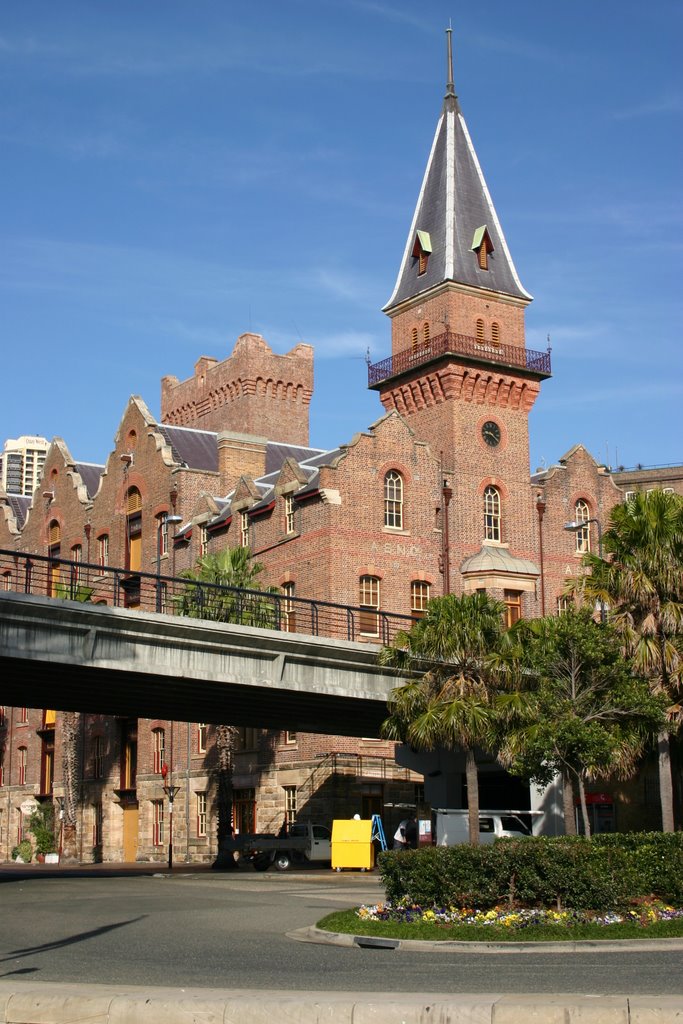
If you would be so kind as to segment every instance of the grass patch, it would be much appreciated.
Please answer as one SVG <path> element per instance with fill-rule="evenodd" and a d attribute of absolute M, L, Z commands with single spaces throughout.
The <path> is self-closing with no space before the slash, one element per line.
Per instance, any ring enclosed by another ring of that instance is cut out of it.
<path fill-rule="evenodd" d="M 632 939 L 674 938 L 683 936 L 683 920 L 658 921 L 644 926 L 634 922 L 625 922 L 606 925 L 587 924 L 530 926 L 518 929 L 496 925 L 487 926 L 443 924 L 415 920 L 410 922 L 361 920 L 354 910 L 333 912 L 319 921 L 317 927 L 324 930 L 339 933 L 387 938 L 438 941 L 497 942 L 525 942 Z"/>

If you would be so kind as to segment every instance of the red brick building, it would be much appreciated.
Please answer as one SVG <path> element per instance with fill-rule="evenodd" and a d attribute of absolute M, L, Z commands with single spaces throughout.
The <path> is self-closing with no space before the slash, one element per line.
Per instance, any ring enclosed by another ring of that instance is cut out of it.
<path fill-rule="evenodd" d="M 419 615 L 431 597 L 484 589 L 506 604 L 508 621 L 561 611 L 563 581 L 579 572 L 582 553 L 597 546 L 612 507 L 630 490 L 664 485 L 683 493 L 681 467 L 611 471 L 578 445 L 548 469 L 530 476 L 528 414 L 551 370 L 549 354 L 525 349 L 524 311 L 531 299 L 519 280 L 450 80 L 392 296 L 384 308 L 391 321 L 391 357 L 369 368 L 369 385 L 378 392 L 385 415 L 331 452 L 309 447 L 308 411 L 313 387 L 313 351 L 302 343 L 278 356 L 259 335 L 243 334 L 225 360 L 201 356 L 189 381 L 163 376 L 159 422 L 139 397 L 130 398 L 104 466 L 78 463 L 60 438 L 54 440 L 33 499 L 0 493 L 0 547 L 101 567 L 123 567 L 129 575 L 123 603 L 133 610 L 143 601 L 144 573 L 176 576 L 208 552 L 246 545 L 265 567 L 263 582 L 279 587 L 288 600 L 287 629 L 298 629 L 295 596 L 364 607 L 359 640 L 379 640 L 379 611 Z M 79 719 L 81 788 L 78 837 L 81 860 L 165 860 L 169 833 L 160 768 L 166 763 L 179 790 L 175 805 L 174 849 L 176 860 L 206 861 L 216 854 L 214 725 L 113 719 L 85 714 Z M 336 816 L 382 814 L 389 834 L 403 813 L 386 805 L 422 803 L 422 777 L 395 764 L 393 746 L 379 740 L 301 734 L 294 723 L 287 733 L 241 728 L 234 766 L 234 824 L 240 831 L 277 830 L 284 817 L 330 822 Z M 50 710 L 6 709 L 0 722 L 0 860 L 7 859 L 26 829 L 25 801 L 62 798 L 60 714 Z M 658 824 L 647 772 L 640 795 L 612 786 L 612 825 Z M 0 569 L 6 590 L 15 586 L 10 557 L 4 555 Z M 490 764 L 491 794 L 504 784 Z M 89 576 L 94 600 L 101 599 L 96 571 Z M 56 595 L 60 570 L 55 569 L 48 585 Z"/>

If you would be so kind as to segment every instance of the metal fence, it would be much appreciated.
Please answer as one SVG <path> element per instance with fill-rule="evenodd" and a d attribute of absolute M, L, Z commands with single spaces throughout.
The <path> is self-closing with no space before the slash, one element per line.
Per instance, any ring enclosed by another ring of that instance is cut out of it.
<path fill-rule="evenodd" d="M 410 617 L 367 607 L 358 607 L 296 597 L 279 592 L 242 589 L 194 580 L 184 576 L 176 577 L 40 555 L 0 549 L 0 586 L 3 590 L 47 596 L 57 600 L 70 600 L 223 623 L 231 623 L 315 636 L 389 644 L 400 629 L 409 629 L 415 620 Z"/>

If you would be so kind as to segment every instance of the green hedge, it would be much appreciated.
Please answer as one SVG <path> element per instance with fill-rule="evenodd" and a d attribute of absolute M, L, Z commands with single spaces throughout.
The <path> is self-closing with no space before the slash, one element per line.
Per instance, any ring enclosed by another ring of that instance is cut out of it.
<path fill-rule="evenodd" d="M 462 906 L 487 909 L 497 904 L 516 903 L 601 911 L 623 907 L 634 899 L 653 895 L 677 906 L 683 906 L 683 834 L 640 833 L 623 835 L 596 836 L 591 840 L 580 837 L 505 839 L 481 846 L 430 847 L 412 851 L 382 853 L 378 861 L 388 900 L 410 899 L 423 906 Z"/>

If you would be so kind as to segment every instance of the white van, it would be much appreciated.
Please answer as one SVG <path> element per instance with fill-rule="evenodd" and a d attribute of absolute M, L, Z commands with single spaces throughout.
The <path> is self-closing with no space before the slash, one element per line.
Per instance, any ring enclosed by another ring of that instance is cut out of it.
<path fill-rule="evenodd" d="M 524 811 L 490 810 L 481 810 L 479 814 L 479 843 L 490 844 L 496 839 L 502 837 L 522 838 L 531 835 L 530 830 L 518 815 L 529 813 Z M 467 809 L 440 809 L 433 810 L 435 839 L 436 846 L 449 846 L 469 842 L 469 813 Z"/>

